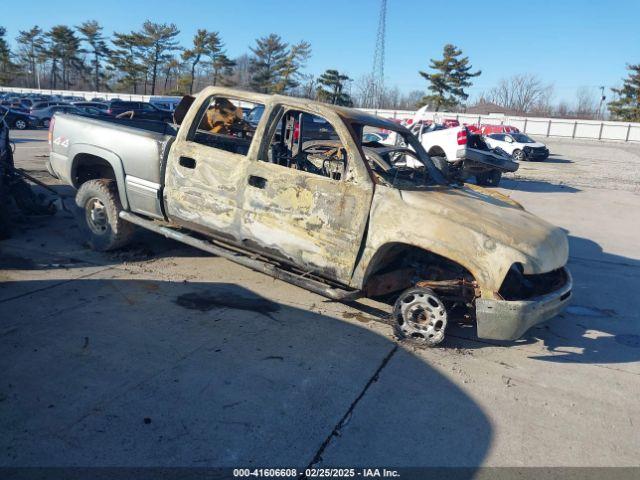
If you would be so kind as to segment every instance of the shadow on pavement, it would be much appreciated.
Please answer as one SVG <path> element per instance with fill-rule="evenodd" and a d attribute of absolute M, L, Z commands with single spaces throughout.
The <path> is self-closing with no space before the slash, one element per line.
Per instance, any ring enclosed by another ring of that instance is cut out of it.
<path fill-rule="evenodd" d="M 519 179 L 516 180 L 505 178 L 500 182 L 500 187 L 504 189 L 540 193 L 555 193 L 559 192 L 566 193 L 573 193 L 578 192 L 581 190 L 565 184 L 556 184 L 544 181 Z"/>
<path fill-rule="evenodd" d="M 549 158 L 539 162 L 540 163 L 561 164 L 567 164 L 576 163 L 572 160 L 566 159 L 567 158 L 562 158 L 561 159 L 559 155 L 556 155 L 550 154 Z"/>
<path fill-rule="evenodd" d="M 288 466 L 307 467 L 326 438 L 331 437 L 322 458 L 323 467 L 346 456 L 352 465 L 480 466 L 492 440 L 492 426 L 482 410 L 468 395 L 424 361 L 372 330 L 327 316 L 277 303 L 233 284 L 167 282 L 147 280 L 81 279 L 0 304 L 3 314 L 0 323 L 0 430 L 0 466 L 56 465 L 111 466 Z M 43 281 L 18 282 L 23 290 L 39 291 Z M 333 430 L 344 415 L 349 419 L 338 432 Z"/>

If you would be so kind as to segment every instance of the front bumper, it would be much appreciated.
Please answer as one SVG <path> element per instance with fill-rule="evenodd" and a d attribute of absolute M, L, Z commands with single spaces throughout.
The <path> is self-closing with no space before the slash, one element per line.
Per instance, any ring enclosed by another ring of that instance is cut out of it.
<path fill-rule="evenodd" d="M 572 286 L 572 278 L 569 272 L 565 267 L 566 281 L 562 287 L 552 293 L 524 300 L 512 301 L 485 299 L 476 299 L 476 311 L 477 333 L 479 338 L 502 340 L 515 340 L 521 337 L 528 329 L 557 315 L 565 308 L 570 301 Z"/>
<path fill-rule="evenodd" d="M 547 149 L 541 149 L 539 150 L 524 150 L 523 153 L 524 153 L 527 160 L 546 160 L 549 156 L 549 150 Z"/>

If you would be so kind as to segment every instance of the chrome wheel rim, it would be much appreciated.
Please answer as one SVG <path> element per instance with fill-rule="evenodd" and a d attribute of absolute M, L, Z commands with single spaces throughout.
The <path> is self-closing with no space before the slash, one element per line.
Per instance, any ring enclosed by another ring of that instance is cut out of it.
<path fill-rule="evenodd" d="M 26 123 L 22 120 L 17 120 L 15 124 L 17 129 L 22 129 L 26 128 Z"/>
<path fill-rule="evenodd" d="M 433 294 L 427 291 L 412 291 L 403 294 L 396 304 L 395 315 L 398 326 L 404 335 L 431 345 L 439 344 L 444 338 L 447 323 L 447 314 L 445 306 L 439 298 Z"/>
<path fill-rule="evenodd" d="M 109 227 L 108 217 L 105 205 L 97 198 L 91 198 L 87 203 L 85 209 L 85 215 L 87 224 L 92 232 L 99 235 L 102 235 L 106 233 Z"/>

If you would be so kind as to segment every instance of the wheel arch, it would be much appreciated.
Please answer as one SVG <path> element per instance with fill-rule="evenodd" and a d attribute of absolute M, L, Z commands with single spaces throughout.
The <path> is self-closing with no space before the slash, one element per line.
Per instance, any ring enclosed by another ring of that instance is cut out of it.
<path fill-rule="evenodd" d="M 89 145 L 82 145 L 80 149 L 74 146 L 70 149 L 69 157 L 73 159 L 71 165 L 70 178 L 73 186 L 77 189 L 85 182 L 89 180 L 103 178 L 115 180 L 120 201 L 124 209 L 128 210 L 129 206 L 126 194 L 125 181 L 125 173 L 121 159 L 114 153 L 104 149 Z"/>
<path fill-rule="evenodd" d="M 380 246 L 371 257 L 363 271 L 362 277 L 360 282 L 362 290 L 366 292 L 374 278 L 380 274 L 395 271 L 399 272 L 407 267 L 406 262 L 412 257 L 421 258 L 425 258 L 425 264 L 433 265 L 437 265 L 453 273 L 461 273 L 475 280 L 472 265 L 466 265 L 447 256 L 432 250 L 408 243 L 395 242 L 388 242 Z"/>
<path fill-rule="evenodd" d="M 434 145 L 429 149 L 428 154 L 430 156 L 444 156 L 446 159 L 446 152 L 440 146 L 436 145 Z"/>

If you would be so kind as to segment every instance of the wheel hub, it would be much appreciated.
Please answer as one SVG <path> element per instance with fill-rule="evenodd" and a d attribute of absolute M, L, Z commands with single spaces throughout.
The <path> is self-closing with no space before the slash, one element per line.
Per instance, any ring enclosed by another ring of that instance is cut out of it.
<path fill-rule="evenodd" d="M 394 310 L 394 317 L 400 330 L 405 336 L 430 345 L 435 345 L 441 342 L 444 338 L 447 321 L 447 313 L 444 304 L 431 290 L 416 288 L 403 293 L 396 302 Z"/>
<path fill-rule="evenodd" d="M 87 203 L 85 208 L 87 224 L 93 232 L 100 235 L 106 233 L 109 227 L 108 218 L 105 206 L 98 198 L 92 198 Z"/>

